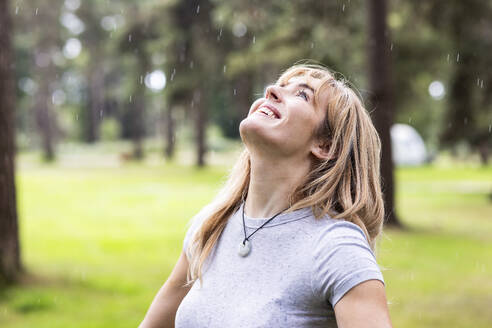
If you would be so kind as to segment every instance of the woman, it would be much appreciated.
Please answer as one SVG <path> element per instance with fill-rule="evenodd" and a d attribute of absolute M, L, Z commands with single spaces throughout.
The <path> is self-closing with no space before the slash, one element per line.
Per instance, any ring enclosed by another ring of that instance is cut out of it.
<path fill-rule="evenodd" d="M 140 327 L 391 327 L 386 300 L 383 277 L 374 256 L 376 240 L 382 229 L 384 213 L 379 171 L 380 157 L 380 140 L 368 114 L 356 94 L 342 82 L 336 80 L 327 68 L 312 64 L 299 64 L 287 69 L 275 84 L 268 87 L 265 96 L 252 103 L 248 116 L 240 123 L 240 134 L 245 147 L 225 186 L 212 203 L 206 206 L 194 217 L 185 237 L 183 252 L 170 276 L 155 298 Z"/>

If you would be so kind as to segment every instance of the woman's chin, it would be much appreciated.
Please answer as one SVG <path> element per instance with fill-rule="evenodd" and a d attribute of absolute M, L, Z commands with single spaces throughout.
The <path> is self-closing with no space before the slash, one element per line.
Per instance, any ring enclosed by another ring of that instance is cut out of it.
<path fill-rule="evenodd" d="M 257 117 L 252 117 L 257 115 L 253 114 L 242 120 L 239 126 L 239 130 L 241 135 L 247 136 L 254 135 L 261 135 L 266 134 L 264 133 L 268 131 L 268 127 L 265 124 L 265 123 L 262 119 Z"/>
<path fill-rule="evenodd" d="M 243 142 L 249 149 L 253 148 L 264 149 L 262 150 L 268 149 L 272 152 L 274 152 L 282 146 L 276 139 L 272 134 L 272 130 L 267 128 L 266 128 L 264 124 L 260 124 L 256 122 L 247 122 L 247 120 L 243 120 L 240 125 L 240 135 Z"/>

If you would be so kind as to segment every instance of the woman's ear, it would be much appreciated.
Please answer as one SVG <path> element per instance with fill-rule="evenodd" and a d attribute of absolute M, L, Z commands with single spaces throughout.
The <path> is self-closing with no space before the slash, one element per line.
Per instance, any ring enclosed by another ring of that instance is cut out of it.
<path fill-rule="evenodd" d="M 311 152 L 314 156 L 320 160 L 326 160 L 330 159 L 329 154 L 330 149 L 331 145 L 331 141 L 325 141 L 317 140 L 315 141 L 314 141 L 311 148 Z"/>

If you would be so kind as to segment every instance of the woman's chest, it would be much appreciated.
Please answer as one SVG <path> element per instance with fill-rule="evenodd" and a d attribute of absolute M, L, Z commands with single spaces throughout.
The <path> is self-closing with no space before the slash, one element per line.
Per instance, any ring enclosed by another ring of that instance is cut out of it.
<path fill-rule="evenodd" d="M 244 258 L 237 254 L 241 240 L 241 230 L 228 227 L 221 236 L 203 273 L 203 286 L 197 281 L 181 304 L 176 319 L 176 327 L 275 327 L 286 326 L 284 322 L 289 322 L 289 326 L 316 327 L 316 322 L 328 323 L 333 314 L 327 304 L 314 296 L 311 285 L 312 260 L 310 256 L 309 240 L 301 238 L 299 234 L 292 234 L 280 229 L 270 229 L 261 235 L 256 234 L 251 240 L 251 253 Z"/>

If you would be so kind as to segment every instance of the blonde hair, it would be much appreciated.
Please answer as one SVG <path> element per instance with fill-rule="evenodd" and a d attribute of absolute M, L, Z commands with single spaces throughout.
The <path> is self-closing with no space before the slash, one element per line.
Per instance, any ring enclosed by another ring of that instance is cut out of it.
<path fill-rule="evenodd" d="M 289 199 L 291 206 L 287 212 L 291 212 L 304 207 L 311 207 L 316 220 L 327 214 L 332 218 L 352 222 L 362 229 L 371 248 L 375 252 L 376 240 L 382 229 L 384 214 L 384 206 L 380 182 L 380 155 L 381 143 L 376 130 L 360 99 L 345 82 L 335 79 L 334 74 L 326 67 L 316 64 L 303 63 L 294 65 L 282 73 L 277 82 L 281 84 L 296 76 L 305 76 L 321 80 L 320 87 L 315 91 L 314 100 L 315 106 L 319 106 L 321 92 L 327 92 L 326 117 L 315 130 L 313 136 L 330 143 L 329 160 L 313 159 L 310 173 L 291 195 Z M 195 235 L 187 250 L 190 260 L 187 276 L 187 286 L 199 279 L 202 283 L 202 269 L 205 261 L 212 251 L 228 221 L 229 217 L 236 212 L 247 195 L 250 179 L 250 155 L 245 147 L 230 172 L 227 181 L 213 202 L 213 207 L 210 214 Z"/>

